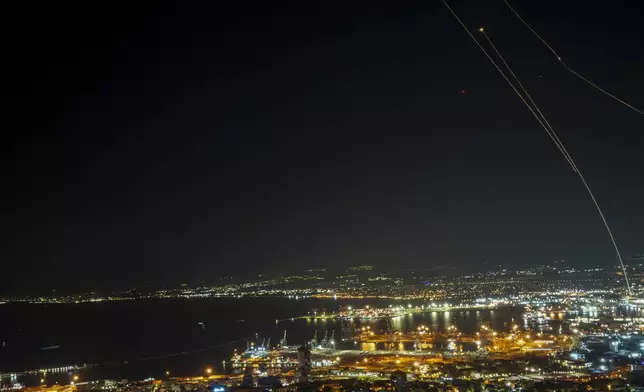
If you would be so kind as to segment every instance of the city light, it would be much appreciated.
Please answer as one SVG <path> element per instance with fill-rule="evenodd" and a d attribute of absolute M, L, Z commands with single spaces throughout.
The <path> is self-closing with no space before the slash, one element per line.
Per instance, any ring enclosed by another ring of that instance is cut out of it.
<path fill-rule="evenodd" d="M 458 278 L 434 278 L 427 286 L 401 283 L 383 273 L 385 280 L 365 280 L 365 286 L 353 275 L 343 280 L 343 286 L 324 288 L 324 279 L 315 279 L 308 295 L 293 292 L 291 298 L 311 298 L 318 310 L 310 308 L 289 314 L 276 313 L 267 319 L 273 327 L 230 345 L 231 357 L 224 360 L 225 374 L 203 365 L 201 374 L 181 376 L 176 369 L 163 371 L 167 377 L 162 380 L 137 380 L 123 386 L 104 387 L 106 391 L 131 392 L 133 386 L 151 390 L 198 390 L 221 392 L 237 389 L 243 381 L 255 387 L 258 382 L 272 377 L 290 385 L 306 382 L 339 388 L 334 379 L 384 380 L 403 372 L 414 382 L 435 384 L 449 390 L 457 384 L 463 390 L 475 388 L 470 382 L 475 379 L 486 385 L 482 390 L 528 391 L 536 380 L 555 384 L 563 379 L 583 386 L 596 385 L 594 390 L 608 390 L 603 381 L 616 381 L 613 390 L 627 390 L 623 381 L 640 367 L 644 353 L 644 319 L 641 315 L 644 301 L 638 302 L 598 283 L 600 274 L 588 277 L 588 284 L 596 289 L 579 288 L 590 272 L 572 276 L 562 276 L 561 267 L 542 279 L 548 272 L 535 267 L 534 271 L 477 273 Z M 78 388 L 84 389 L 86 382 L 80 382 L 77 367 L 61 366 L 53 369 L 41 369 L 33 379 L 44 387 L 44 374 L 61 371 Z M 263 295 L 280 295 L 264 286 L 250 285 L 242 288 L 247 292 L 264 290 Z M 362 302 L 370 301 L 371 305 L 348 307 L 342 301 L 348 299 Z M 530 290 L 526 290 L 517 276 L 529 276 Z M 299 320 L 308 327 L 287 336 L 285 329 L 300 328 Z M 191 288 L 179 292 L 197 296 L 201 289 Z M 644 286 L 635 281 L 634 289 L 644 297 Z M 237 298 L 242 291 L 237 285 L 229 298 Z M 330 306 L 331 295 L 338 295 L 339 301 Z M 569 289 L 560 289 L 561 282 L 575 287 Z M 168 361 L 159 366 L 175 366 Z M 136 383 L 150 383 L 142 387 Z"/>

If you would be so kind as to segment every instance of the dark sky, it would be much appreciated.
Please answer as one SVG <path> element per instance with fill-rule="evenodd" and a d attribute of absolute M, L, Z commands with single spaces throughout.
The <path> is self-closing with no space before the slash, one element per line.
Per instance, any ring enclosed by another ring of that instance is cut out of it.
<path fill-rule="evenodd" d="M 540 127 L 440 1 L 355 5 L 350 2 L 62 2 L 14 4 L 4 11 L 4 52 L 8 57 L 3 155 L 3 197 L 2 292 L 73 288 L 107 287 L 142 282 L 214 281 L 222 275 L 371 263 L 389 269 L 450 264 L 467 269 L 484 261 L 520 266 L 565 259 L 578 263 L 613 265 L 616 259 L 606 233 L 583 186 Z M 644 117 L 591 89 L 563 68 L 500 1 L 452 0 L 452 6 L 473 30 L 483 24 L 561 136 L 595 191 L 625 255 L 644 251 Z M 514 1 L 517 9 L 574 68 L 637 107 L 644 107 L 644 45 L 641 2 Z"/>

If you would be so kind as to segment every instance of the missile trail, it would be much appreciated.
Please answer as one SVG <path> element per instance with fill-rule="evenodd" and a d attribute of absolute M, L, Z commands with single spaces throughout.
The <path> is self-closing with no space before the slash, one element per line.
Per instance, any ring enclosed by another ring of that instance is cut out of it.
<path fill-rule="evenodd" d="M 501 54 L 482 28 L 479 30 L 487 40 L 508 71 L 524 94 L 519 91 L 515 85 L 497 63 L 465 25 L 445 0 L 441 0 L 446 7 L 467 33 L 483 52 L 489 60 L 531 112 L 559 150 L 567 161 L 573 170 L 579 177 L 592 200 L 597 210 L 608 233 L 619 260 L 624 277 L 628 294 L 631 295 L 631 289 L 626 270 L 618 247 L 615 239 L 604 215 L 591 189 L 569 153 L 568 152 L 552 127 L 511 68 L 505 59 Z M 527 97 L 530 103 L 524 98 Z"/>
<path fill-rule="evenodd" d="M 503 0 L 504 2 L 519 20 L 542 42 L 555 56 L 559 61 L 567 70 L 580 79 L 594 88 L 640 114 L 644 115 L 644 112 L 605 90 L 599 86 L 569 67 L 549 44 L 527 23 L 509 3 L 507 0 Z"/>
<path fill-rule="evenodd" d="M 507 62 L 490 39 L 483 28 L 479 29 L 479 30 L 486 39 L 496 54 L 501 60 L 517 84 L 541 118 L 546 126 L 544 128 L 555 144 L 571 166 L 574 172 L 579 172 L 572 158 L 559 138 L 554 130 L 528 92 Z"/>
<path fill-rule="evenodd" d="M 613 244 L 615 250 L 622 270 L 624 274 L 625 281 L 629 295 L 631 293 L 630 284 L 624 264 L 618 247 L 615 239 L 604 215 L 593 193 L 582 174 L 576 165 L 573 159 L 568 152 L 552 127 L 536 104 L 532 99 L 530 95 L 511 68 L 505 59 L 496 47 L 490 38 L 485 32 L 483 28 L 479 30 L 487 40 L 489 44 L 493 49 L 498 57 L 500 58 L 507 69 L 528 98 L 549 129 L 551 134 L 551 139 L 554 135 L 553 141 L 556 139 L 559 149 L 566 157 L 572 166 L 573 170 L 577 173 L 591 198 L 599 214 Z"/>
<path fill-rule="evenodd" d="M 495 67 L 497 70 L 523 102 L 551 138 L 555 144 L 560 150 L 565 158 L 568 162 L 573 170 L 576 171 L 576 168 L 574 164 L 568 157 L 567 153 L 563 151 L 555 137 L 546 126 L 541 118 L 518 90 L 505 73 L 474 36 L 467 28 L 445 0 L 442 0 L 443 3 L 470 36 L 472 39 Z"/>

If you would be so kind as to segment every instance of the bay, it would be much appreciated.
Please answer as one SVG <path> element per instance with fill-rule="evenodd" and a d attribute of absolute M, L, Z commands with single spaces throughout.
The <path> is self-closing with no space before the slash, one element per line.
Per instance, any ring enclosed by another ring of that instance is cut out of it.
<path fill-rule="evenodd" d="M 341 306 L 362 307 L 368 305 L 374 307 L 426 305 L 420 301 L 402 302 L 368 299 L 300 299 L 269 297 L 253 298 L 195 299 L 167 299 L 52 305 L 7 304 L 0 306 L 0 341 L 6 342 L 0 352 L 0 373 L 18 372 L 24 370 L 88 364 L 92 366 L 79 371 L 51 372 L 47 374 L 47 382 L 67 383 L 75 374 L 85 381 L 108 378 L 123 379 L 163 378 L 166 371 L 177 376 L 191 376 L 203 374 L 206 367 L 225 372 L 222 362 L 230 357 L 235 349 L 245 350 L 247 338 L 259 342 L 271 339 L 271 346 L 277 345 L 286 330 L 289 344 L 300 344 L 311 339 L 317 329 L 319 339 L 334 332 L 338 343 L 342 335 L 342 323 L 337 320 L 315 319 L 290 319 L 305 315 L 315 309 L 320 313 L 335 311 Z M 462 332 L 474 332 L 483 323 L 497 330 L 509 329 L 511 323 L 521 322 L 522 310 L 517 308 L 502 308 L 495 310 L 471 310 L 421 313 L 394 318 L 389 326 L 403 332 L 415 329 L 419 325 L 426 325 L 435 330 L 443 330 L 454 324 Z M 338 348 L 378 349 L 365 344 L 355 347 L 352 341 L 339 343 Z M 40 376 L 23 376 L 20 381 L 28 385 L 38 384 Z M 375 331 L 387 328 L 384 322 L 373 320 L 367 322 Z M 355 327 L 360 327 L 361 322 L 357 321 Z"/>

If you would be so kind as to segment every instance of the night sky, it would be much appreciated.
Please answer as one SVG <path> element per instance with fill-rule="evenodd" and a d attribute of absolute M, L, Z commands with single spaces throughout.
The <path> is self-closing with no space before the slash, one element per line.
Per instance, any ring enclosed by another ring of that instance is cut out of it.
<path fill-rule="evenodd" d="M 2 292 L 120 287 L 145 283 L 215 282 L 222 275 L 369 264 L 388 270 L 449 265 L 467 269 L 483 263 L 526 266 L 563 259 L 580 264 L 613 266 L 617 263 L 609 238 L 583 186 L 543 130 L 440 1 L 359 5 L 348 2 L 140 2 L 65 2 L 5 4 L 3 28 L 7 98 L 2 156 L 3 184 Z M 501 1 L 454 0 L 449 3 L 473 31 L 483 26 L 535 98 L 586 176 L 606 214 L 624 254 L 644 253 L 644 117 L 599 93 L 567 72 Z M 562 56 L 570 66 L 636 107 L 644 108 L 644 38 L 641 2 L 516 1 L 515 8 Z"/>

